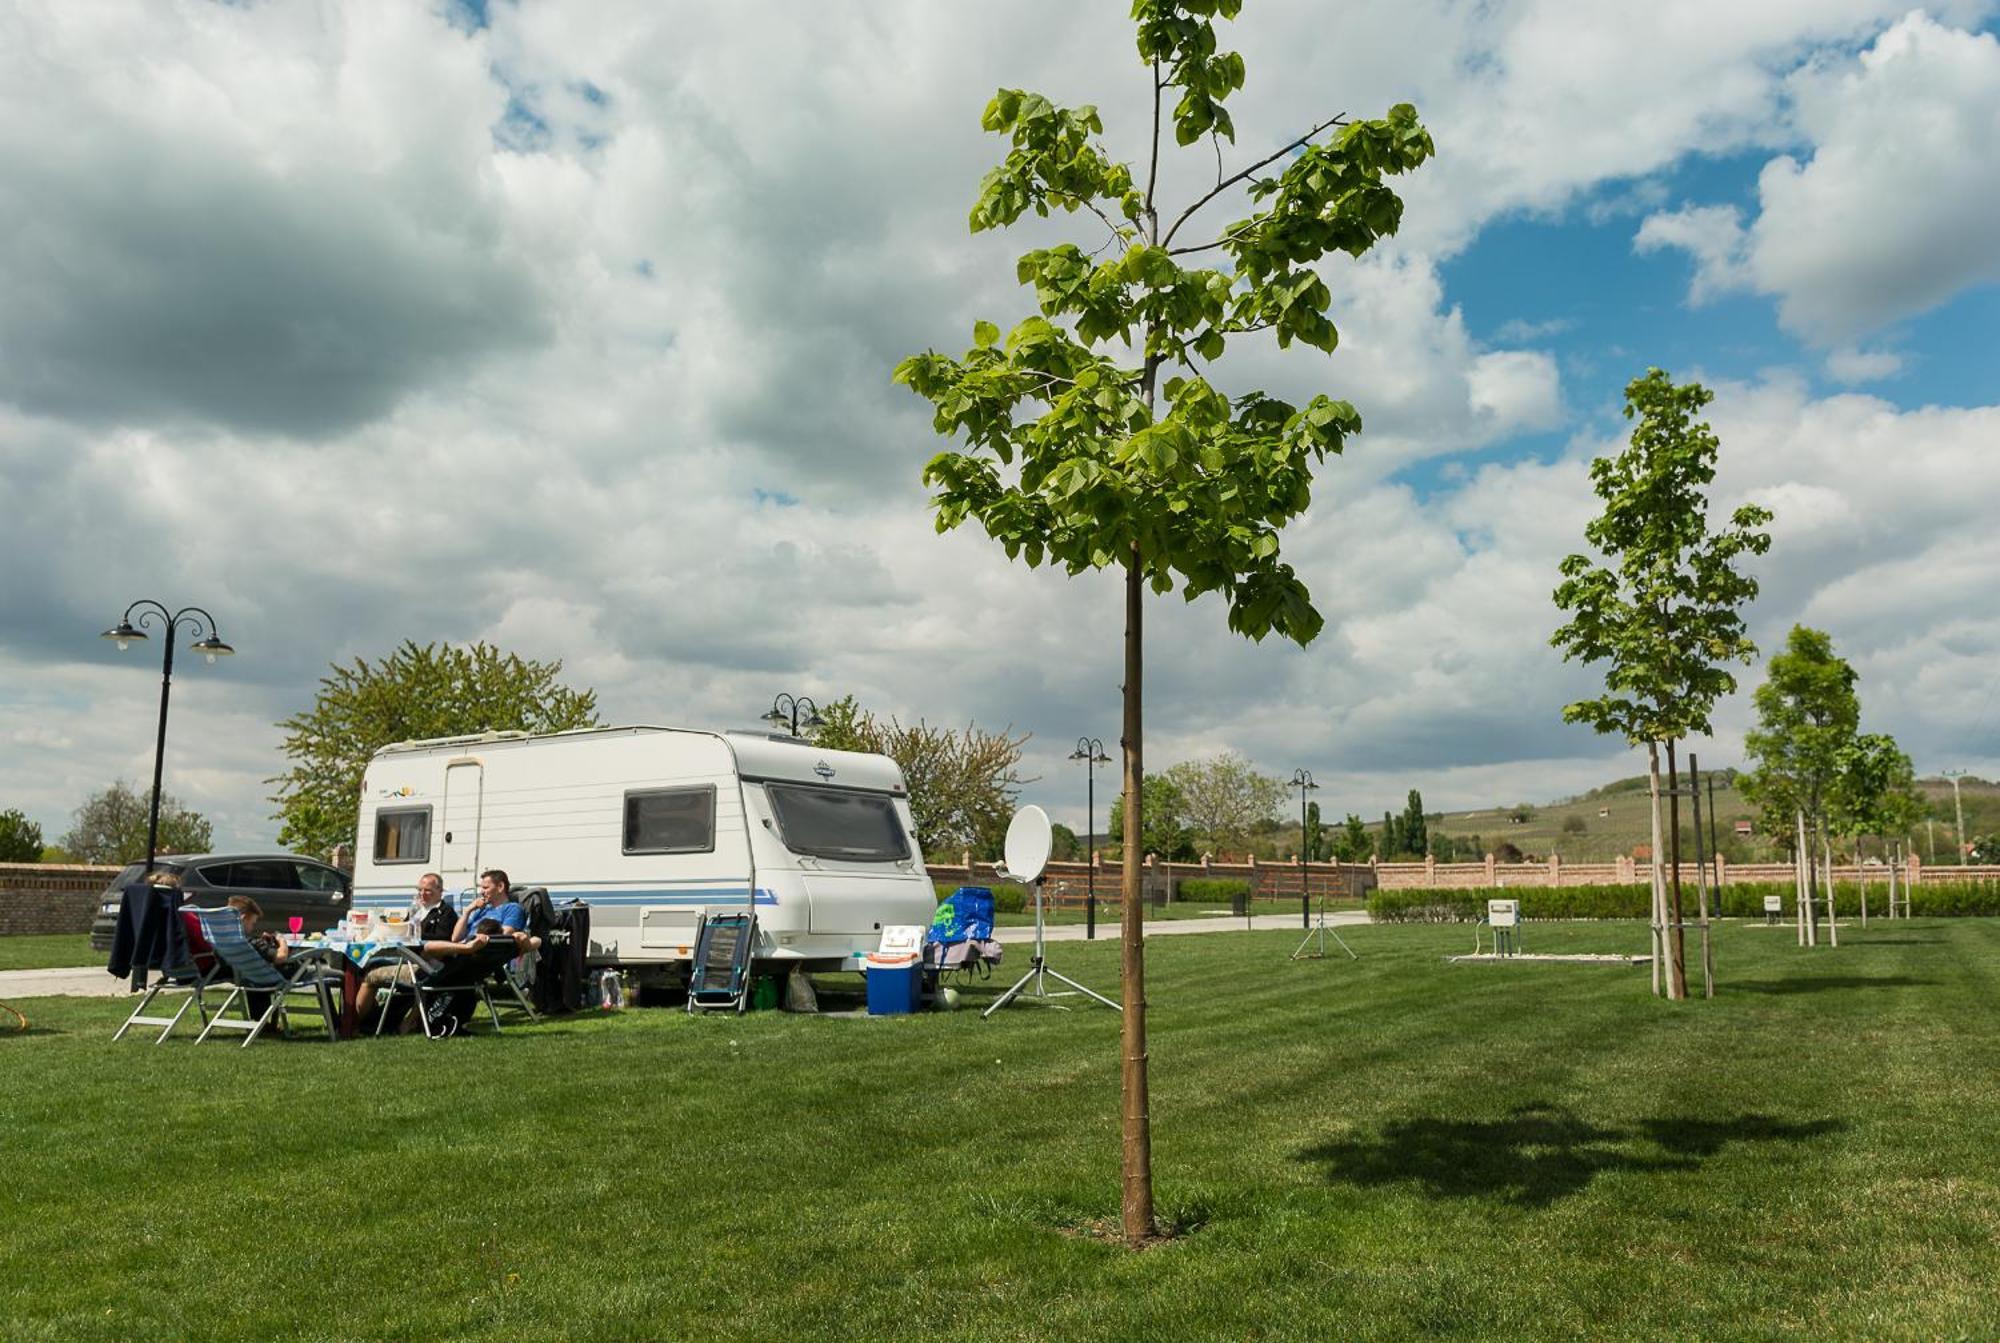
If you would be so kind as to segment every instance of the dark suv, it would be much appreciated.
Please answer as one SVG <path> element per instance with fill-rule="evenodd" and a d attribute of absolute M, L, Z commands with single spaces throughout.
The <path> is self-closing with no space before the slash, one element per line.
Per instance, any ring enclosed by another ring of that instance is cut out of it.
<path fill-rule="evenodd" d="M 158 857 L 152 870 L 179 874 L 184 904 L 218 908 L 232 895 L 250 896 L 263 912 L 263 931 L 284 931 L 291 916 L 302 918 L 304 931 L 318 931 L 335 925 L 347 912 L 351 881 L 346 874 L 328 864 L 284 854 L 213 854 Z M 91 930 L 92 949 L 109 953 L 123 886 L 145 873 L 144 864 L 134 863 L 122 869 L 107 888 Z"/>

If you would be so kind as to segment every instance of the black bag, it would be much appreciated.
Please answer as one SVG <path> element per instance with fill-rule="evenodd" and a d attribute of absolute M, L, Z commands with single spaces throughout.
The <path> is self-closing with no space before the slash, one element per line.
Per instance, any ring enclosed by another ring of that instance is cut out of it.
<path fill-rule="evenodd" d="M 578 900 L 549 906 L 547 930 L 542 934 L 543 941 L 531 995 L 538 1012 L 557 1013 L 579 1010 L 585 1005 L 587 994 L 586 962 L 589 948 L 589 905 Z"/>

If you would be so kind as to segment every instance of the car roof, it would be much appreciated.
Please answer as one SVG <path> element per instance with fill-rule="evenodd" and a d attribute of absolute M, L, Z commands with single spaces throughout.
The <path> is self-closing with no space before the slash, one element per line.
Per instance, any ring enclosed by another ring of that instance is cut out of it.
<path fill-rule="evenodd" d="M 324 867 L 333 867 L 324 861 L 290 853 L 258 852 L 237 852 L 233 853 L 212 853 L 185 855 L 156 855 L 156 862 L 189 866 L 226 861 L 284 861 L 305 862 Z"/>

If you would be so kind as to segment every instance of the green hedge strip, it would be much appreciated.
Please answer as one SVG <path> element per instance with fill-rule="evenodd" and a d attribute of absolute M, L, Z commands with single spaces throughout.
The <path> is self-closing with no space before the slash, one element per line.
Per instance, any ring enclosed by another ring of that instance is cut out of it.
<path fill-rule="evenodd" d="M 1650 910 L 1649 890 L 1643 885 L 1595 884 L 1549 888 L 1533 887 L 1375 890 L 1368 899 L 1370 917 L 1377 922 L 1465 922 L 1483 918 L 1489 898 L 1518 898 L 1523 919 L 1644 919 Z M 1918 916 L 2000 916 L 2000 881 L 1919 882 L 1911 896 L 1911 912 Z M 1732 884 L 1722 888 L 1722 917 L 1763 918 L 1765 895 L 1780 895 L 1786 918 L 1793 915 L 1794 890 L 1790 882 Z M 1859 915 L 1861 886 L 1844 881 L 1836 885 L 1836 909 L 1842 917 Z M 1887 912 L 1887 879 L 1867 884 L 1870 913 Z M 1698 917 L 1697 895 L 1692 885 L 1683 881 L 1683 916 L 1691 922 Z M 1825 910 L 1822 890 L 1818 908 Z"/>
<path fill-rule="evenodd" d="M 1187 878 L 1179 882 L 1176 894 L 1177 901 L 1194 903 L 1226 903 L 1249 891 L 1251 884 L 1244 878 Z"/>

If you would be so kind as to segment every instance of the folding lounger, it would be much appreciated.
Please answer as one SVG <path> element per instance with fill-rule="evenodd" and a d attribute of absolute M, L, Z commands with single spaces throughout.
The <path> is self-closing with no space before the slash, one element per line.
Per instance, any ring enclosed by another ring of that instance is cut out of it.
<path fill-rule="evenodd" d="M 514 977 L 509 965 L 522 955 L 510 939 L 498 938 L 472 954 L 445 958 L 437 968 L 417 977 L 412 986 L 394 985 L 382 1008 L 386 1020 L 395 994 L 413 988 L 417 1001 L 418 1014 L 427 1038 L 455 1034 L 461 1028 L 457 1004 L 474 996 L 486 1007 L 497 1034 L 503 1029 L 492 991 L 497 987 L 510 996 L 534 1021 L 540 1018 Z M 467 1025 L 476 1014 L 475 1008 L 463 1017 Z"/>
<path fill-rule="evenodd" d="M 343 976 L 312 961 L 277 967 L 265 959 L 244 935 L 239 914 L 230 908 L 215 910 L 193 909 L 204 937 L 228 969 L 232 987 L 227 997 L 197 1039 L 197 1045 L 217 1030 L 247 1032 L 243 1045 L 247 1048 L 273 1020 L 288 1035 L 287 1000 L 306 995 L 314 1000 L 330 1037 L 338 1039 L 336 1027 L 339 1011 L 336 1001 Z M 244 1000 L 243 1019 L 230 1021 L 226 1014 L 240 997 Z M 264 1009 L 254 1014 L 248 994 L 266 994 Z"/>
<path fill-rule="evenodd" d="M 732 1010 L 740 1014 L 747 1009 L 756 934 L 755 915 L 737 914 L 703 915 L 698 927 L 687 1001 L 688 1012 Z"/>
<path fill-rule="evenodd" d="M 192 1004 L 203 1027 L 207 1027 L 208 1015 L 205 993 L 224 977 L 225 968 L 206 939 L 193 909 L 180 909 L 178 913 L 184 928 L 187 959 L 185 964 L 165 968 L 112 1038 L 116 1042 L 134 1025 L 162 1027 L 154 1043 L 161 1043 L 170 1035 Z M 148 1016 L 147 1011 L 162 995 L 180 995 L 181 1003 L 171 1016 Z"/>

